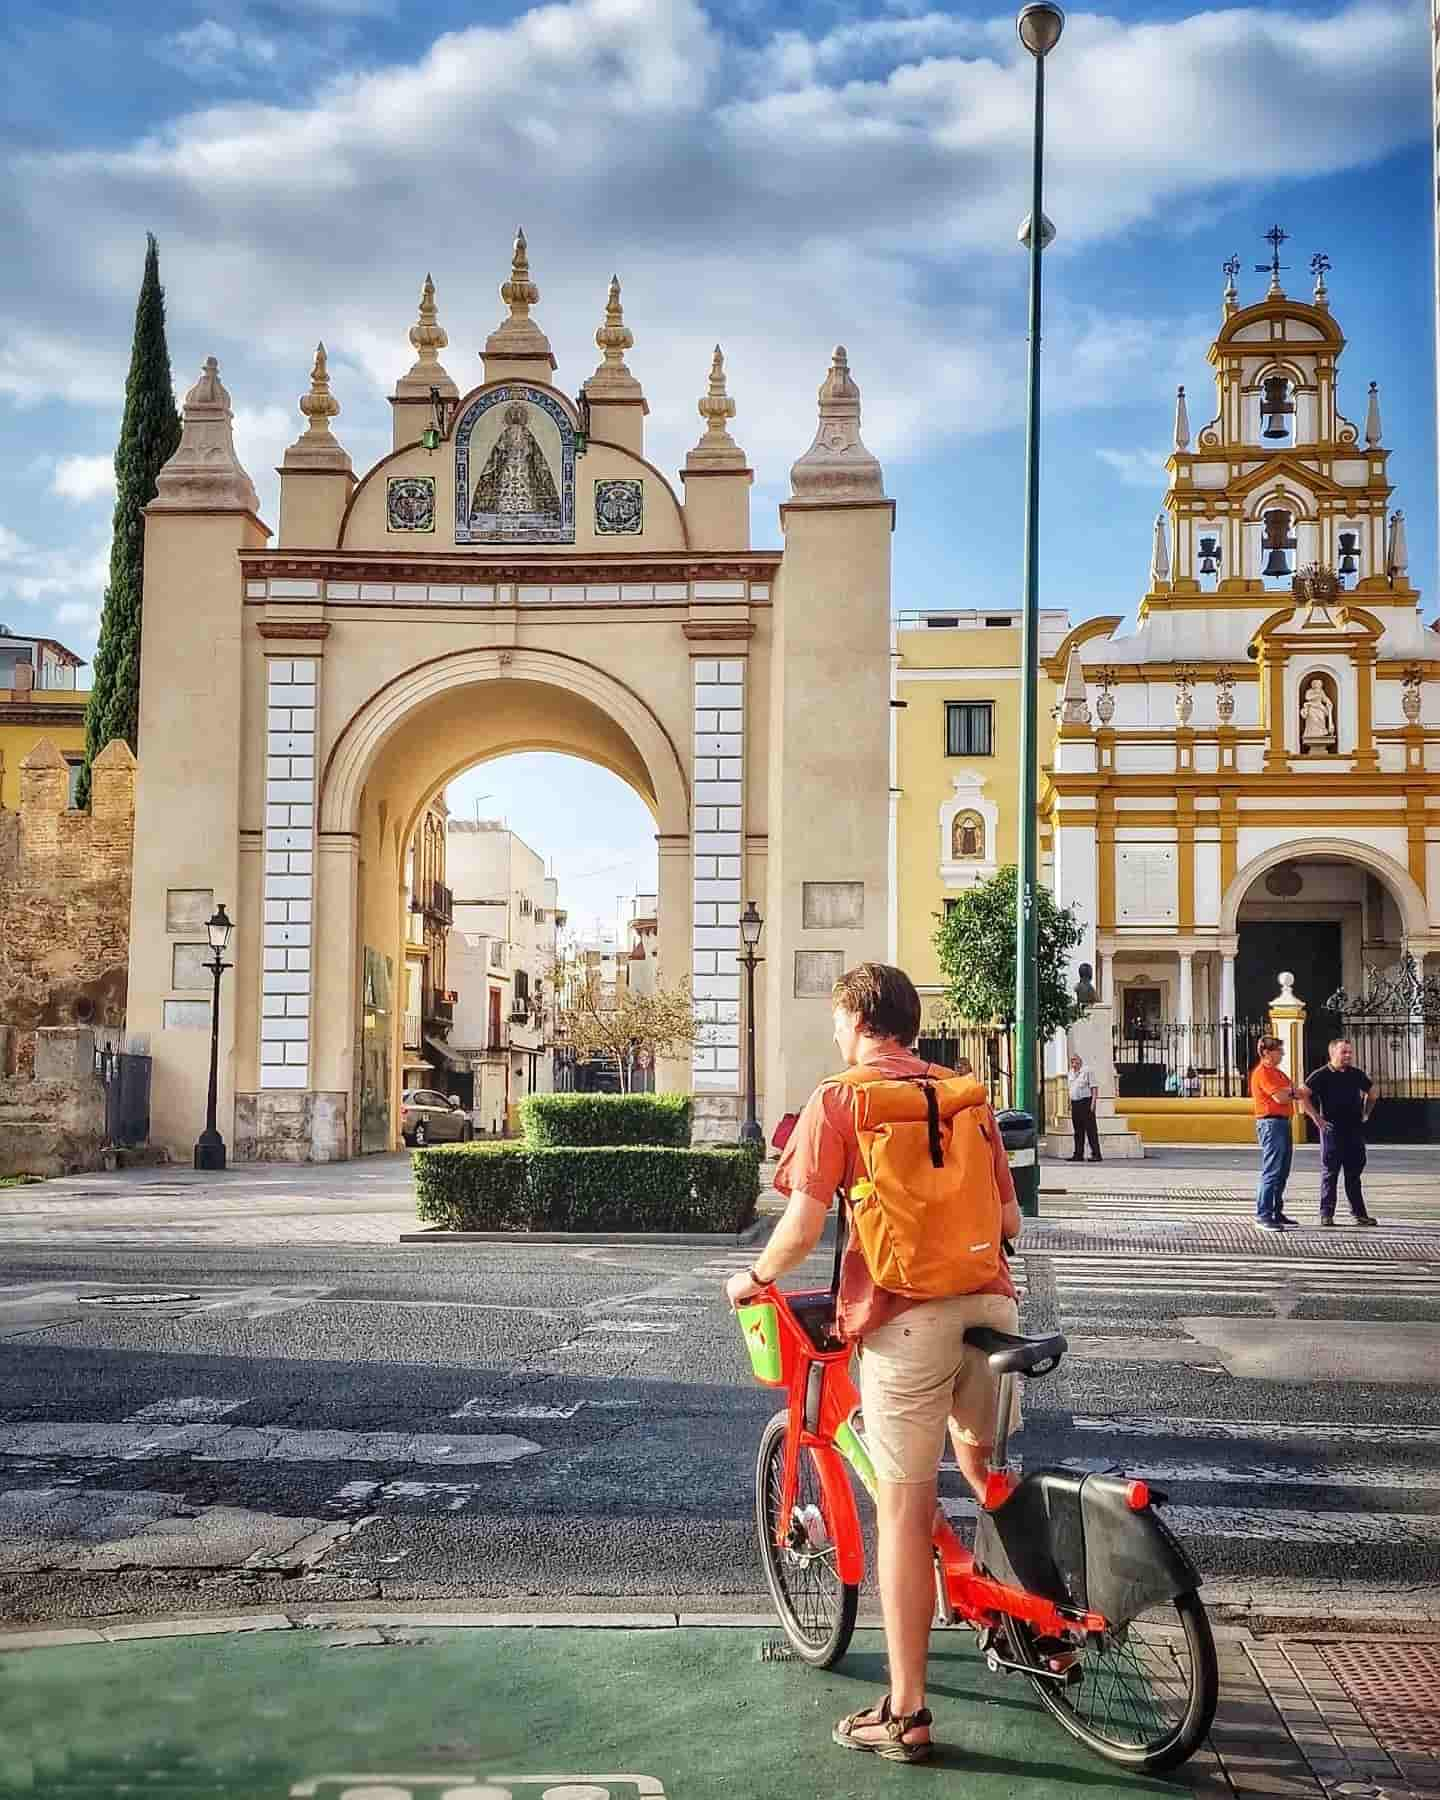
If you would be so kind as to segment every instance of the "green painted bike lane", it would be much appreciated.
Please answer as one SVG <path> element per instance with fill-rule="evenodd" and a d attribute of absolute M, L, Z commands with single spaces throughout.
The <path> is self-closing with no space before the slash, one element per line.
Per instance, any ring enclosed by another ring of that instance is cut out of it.
<path fill-rule="evenodd" d="M 0 1794 L 75 1800 L 141 1795 L 149 1800 L 267 1800 L 306 1795 L 318 1800 L 715 1800 L 860 1800 L 928 1788 L 939 1775 L 962 1783 L 969 1800 L 1091 1800 L 1177 1793 L 1177 1784 L 1114 1770 L 1073 1742 L 1044 1714 L 1020 1680 L 989 1675 L 966 1634 L 938 1634 L 932 1650 L 930 1699 L 938 1748 L 929 1765 L 899 1766 L 831 1744 L 833 1722 L 885 1690 L 881 1634 L 861 1630 L 840 1668 L 826 1672 L 760 1655 L 779 1633 L 752 1628 L 451 1628 L 426 1626 L 375 1633 L 297 1630 L 170 1638 L 0 1652 Z"/>

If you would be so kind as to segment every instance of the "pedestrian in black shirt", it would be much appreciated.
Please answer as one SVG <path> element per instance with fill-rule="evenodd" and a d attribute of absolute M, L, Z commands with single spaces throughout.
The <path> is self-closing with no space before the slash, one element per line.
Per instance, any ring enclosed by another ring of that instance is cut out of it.
<path fill-rule="evenodd" d="M 1346 1196 L 1357 1225 L 1372 1226 L 1378 1223 L 1365 1207 L 1360 1176 L 1367 1163 L 1363 1128 L 1378 1100 L 1378 1090 L 1368 1076 L 1355 1065 L 1351 1042 L 1340 1037 L 1329 1044 L 1329 1061 L 1306 1080 L 1314 1106 L 1321 1119 L 1321 1152 L 1320 1225 L 1334 1227 L 1338 1181 L 1343 1170 Z"/>

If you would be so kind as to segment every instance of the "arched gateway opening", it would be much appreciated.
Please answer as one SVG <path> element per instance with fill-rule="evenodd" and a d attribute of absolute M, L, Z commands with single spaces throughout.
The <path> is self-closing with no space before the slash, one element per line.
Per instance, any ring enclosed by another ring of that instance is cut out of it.
<path fill-rule="evenodd" d="M 281 459 L 278 545 L 234 448 L 231 402 L 213 357 L 185 400 L 183 435 L 147 515 L 140 756 L 130 934 L 129 1029 L 151 1040 L 153 1140 L 186 1160 L 205 1118 L 210 1016 L 193 989 L 194 921 L 224 900 L 237 924 L 217 1028 L 217 1122 L 236 1159 L 339 1159 L 361 1148 L 361 1091 L 371 1092 L 367 1139 L 393 1132 L 400 1028 L 390 986 L 401 962 L 406 846 L 430 798 L 457 772 L 509 750 L 563 750 L 614 771 L 651 808 L 658 844 L 658 953 L 668 983 L 689 979 L 704 1044 L 660 1083 L 693 1091 L 699 1135 L 734 1140 L 744 1106 L 745 999 L 737 956 L 739 910 L 752 897 L 765 917 L 763 986 L 755 1007 L 758 1117 L 771 1124 L 824 1074 L 832 1061 L 829 985 L 842 966 L 884 952 L 888 934 L 890 499 L 860 433 L 860 392 L 839 347 L 819 392 L 818 421 L 796 426 L 797 448 L 776 551 L 751 546 L 749 461 L 728 428 L 737 413 L 721 352 L 696 376 L 703 429 L 674 483 L 645 455 L 646 394 L 625 359 L 636 343 L 612 281 L 596 338 L 602 357 L 576 397 L 556 382 L 557 359 L 534 313 L 540 297 L 521 233 L 501 293 L 507 312 L 482 347 L 483 379 L 465 393 L 439 360 L 449 341 L 428 279 L 409 338 L 418 358 L 389 395 L 393 448 L 359 478 L 331 425 L 341 410 L 321 347 L 299 408 L 307 425 Z"/>
<path fill-rule="evenodd" d="M 389 1148 L 395 1143 L 406 1056 L 404 976 L 407 945 L 414 932 L 408 910 L 407 852 L 435 796 L 457 775 L 479 763 L 519 751 L 557 751 L 597 764 L 621 778 L 639 797 L 653 816 L 660 853 L 659 978 L 676 982 L 689 976 L 687 782 L 678 750 L 644 702 L 606 674 L 566 656 L 523 652 L 466 653 L 407 672 L 360 711 L 337 742 L 321 787 L 321 839 L 356 845 L 353 866 L 355 931 L 350 1090 L 360 1152 Z M 687 1087 L 690 1070 L 673 1061 L 655 1071 L 662 1091 Z M 337 1055 L 337 1080 L 343 1069 L 344 1045 L 317 1036 L 317 1053 Z"/>

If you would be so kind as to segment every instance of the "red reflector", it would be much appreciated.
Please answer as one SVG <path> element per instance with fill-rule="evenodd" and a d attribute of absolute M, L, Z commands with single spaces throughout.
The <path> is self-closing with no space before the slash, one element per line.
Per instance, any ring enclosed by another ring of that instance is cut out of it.
<path fill-rule="evenodd" d="M 1129 1484 L 1126 1495 L 1127 1506 L 1132 1510 L 1139 1511 L 1149 1506 L 1151 1497 L 1148 1483 L 1137 1479 Z"/>

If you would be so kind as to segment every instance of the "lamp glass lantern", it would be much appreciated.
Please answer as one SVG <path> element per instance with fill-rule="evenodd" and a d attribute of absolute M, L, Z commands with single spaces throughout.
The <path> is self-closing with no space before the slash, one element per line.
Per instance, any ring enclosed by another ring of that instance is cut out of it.
<path fill-rule="evenodd" d="M 218 905 L 215 913 L 208 919 L 206 927 L 210 945 L 218 957 L 223 955 L 228 946 L 233 929 L 233 922 L 228 916 L 223 902 Z"/>
<path fill-rule="evenodd" d="M 751 899 L 739 919 L 739 928 L 743 944 L 747 949 L 752 951 L 758 946 L 764 922 L 757 909 L 755 901 Z"/>
<path fill-rule="evenodd" d="M 1063 32 L 1065 16 L 1061 8 L 1044 0 L 1036 0 L 1022 8 L 1017 20 L 1017 33 L 1024 47 L 1034 56 L 1042 58 L 1055 48 Z"/>

